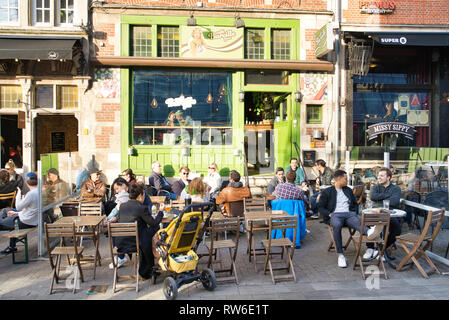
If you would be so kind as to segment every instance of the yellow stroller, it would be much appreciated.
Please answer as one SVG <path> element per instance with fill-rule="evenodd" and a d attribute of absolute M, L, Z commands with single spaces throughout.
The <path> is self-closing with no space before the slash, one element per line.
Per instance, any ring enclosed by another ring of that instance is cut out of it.
<path fill-rule="evenodd" d="M 211 203 L 192 204 L 185 208 L 178 217 L 171 221 L 167 228 L 159 230 L 157 233 L 156 251 L 160 256 L 158 263 L 162 271 L 167 271 L 171 273 L 164 281 L 163 290 L 165 297 L 170 300 L 176 299 L 178 290 L 182 285 L 190 283 L 194 281 L 201 281 L 206 290 L 213 291 L 216 287 L 216 278 L 214 272 L 209 269 L 204 269 L 201 273 L 196 270 L 199 257 L 194 250 L 194 246 L 203 221 L 203 217 L 204 207 L 210 206 Z M 201 211 L 190 212 L 193 207 L 200 207 Z M 153 284 L 157 280 L 154 275 Z"/>

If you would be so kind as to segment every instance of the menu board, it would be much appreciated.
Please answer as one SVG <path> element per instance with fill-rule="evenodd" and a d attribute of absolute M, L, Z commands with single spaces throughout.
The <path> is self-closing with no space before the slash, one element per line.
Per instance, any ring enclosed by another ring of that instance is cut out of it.
<path fill-rule="evenodd" d="M 66 147 L 65 142 L 65 132 L 52 132 L 51 135 L 51 148 L 52 152 L 65 151 Z"/>

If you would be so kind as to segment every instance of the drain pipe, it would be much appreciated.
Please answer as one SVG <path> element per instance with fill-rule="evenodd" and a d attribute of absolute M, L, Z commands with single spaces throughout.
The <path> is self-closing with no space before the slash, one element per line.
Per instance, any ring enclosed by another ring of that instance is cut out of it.
<path fill-rule="evenodd" d="M 340 59 L 341 61 L 340 52 L 340 32 L 341 10 L 341 0 L 335 0 L 334 15 L 334 30 L 336 31 L 335 38 L 335 78 L 333 90 L 334 102 L 335 107 L 334 114 L 334 167 L 337 168 L 340 166 L 340 149 L 339 140 L 340 114 L 339 110 L 340 88 Z"/>

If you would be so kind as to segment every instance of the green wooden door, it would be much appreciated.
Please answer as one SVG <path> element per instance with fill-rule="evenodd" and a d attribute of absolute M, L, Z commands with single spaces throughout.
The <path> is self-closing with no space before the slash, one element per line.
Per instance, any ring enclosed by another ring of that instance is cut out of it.
<path fill-rule="evenodd" d="M 285 169 L 289 164 L 290 159 L 292 155 L 292 127 L 291 114 L 292 102 L 291 95 L 286 96 L 284 101 L 280 103 L 279 108 L 279 112 L 276 112 L 276 118 L 274 124 L 274 134 L 275 156 L 275 169 L 278 167 L 282 167 Z"/>

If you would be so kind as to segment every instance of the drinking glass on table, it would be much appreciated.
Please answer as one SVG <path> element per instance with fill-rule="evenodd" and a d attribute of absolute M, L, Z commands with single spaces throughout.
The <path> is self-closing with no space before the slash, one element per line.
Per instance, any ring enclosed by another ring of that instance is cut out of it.
<path fill-rule="evenodd" d="M 388 210 L 389 209 L 390 201 L 391 200 L 383 200 L 383 208 Z"/>
<path fill-rule="evenodd" d="M 165 204 L 164 211 L 165 209 L 164 216 L 165 217 L 167 217 L 169 212 L 171 211 L 171 204 L 169 203 L 167 204 Z"/>

